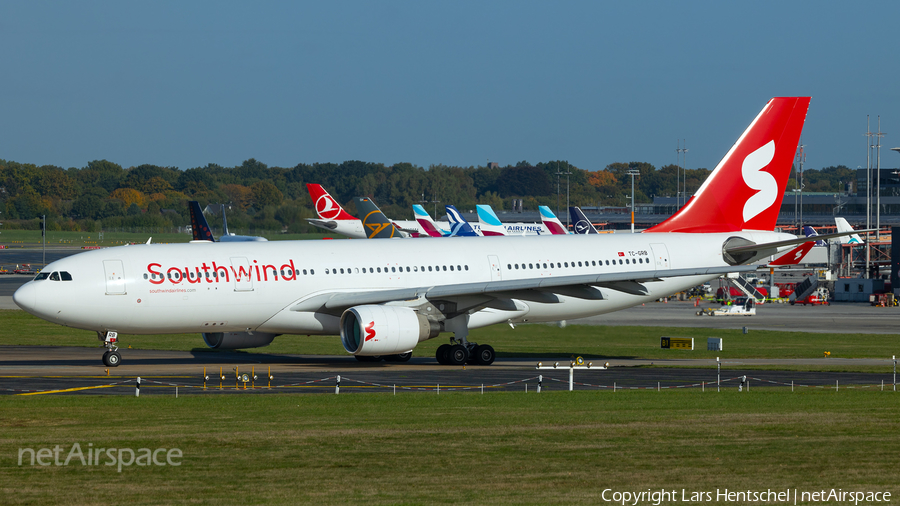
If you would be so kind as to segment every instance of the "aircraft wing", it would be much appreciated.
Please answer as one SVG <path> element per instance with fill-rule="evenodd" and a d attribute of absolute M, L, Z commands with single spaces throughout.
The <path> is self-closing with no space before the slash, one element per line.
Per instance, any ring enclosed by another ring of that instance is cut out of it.
<path fill-rule="evenodd" d="M 395 301 L 414 300 L 423 298 L 434 300 L 448 297 L 471 296 L 487 296 L 491 298 L 514 298 L 544 302 L 560 302 L 556 294 L 590 300 L 602 300 L 602 294 L 596 287 L 605 288 L 635 295 L 645 295 L 649 293 L 642 283 L 658 281 L 662 278 L 711 275 L 755 271 L 757 267 L 744 265 L 707 268 L 652 270 L 622 273 L 593 274 L 539 279 L 509 280 L 455 285 L 445 285 L 360 292 L 334 292 L 315 295 L 292 306 L 290 310 L 298 312 L 339 312 L 347 308 L 364 304 L 378 304 Z"/>

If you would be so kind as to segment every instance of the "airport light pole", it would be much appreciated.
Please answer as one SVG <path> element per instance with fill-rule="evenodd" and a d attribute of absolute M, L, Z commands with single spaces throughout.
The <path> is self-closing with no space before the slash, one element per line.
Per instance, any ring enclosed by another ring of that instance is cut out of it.
<path fill-rule="evenodd" d="M 559 163 L 557 160 L 557 171 L 556 173 L 558 181 L 557 202 L 557 208 L 556 212 L 558 218 L 561 210 L 559 209 L 560 203 L 560 175 L 567 175 L 567 214 L 566 212 L 567 220 L 567 232 L 568 230 L 570 220 L 568 211 L 569 199 L 569 176 L 571 173 L 568 169 L 568 164 L 566 161 L 566 172 L 562 172 L 559 167 Z"/>
<path fill-rule="evenodd" d="M 878 117 L 878 131 L 875 135 L 877 139 L 876 150 L 876 186 L 875 184 L 876 192 L 876 241 L 880 241 L 880 158 L 881 138 L 885 135 L 880 129 L 880 114 Z"/>
<path fill-rule="evenodd" d="M 631 233 L 634 233 L 634 214 L 635 210 L 634 185 L 634 177 L 640 174 L 639 170 L 630 170 L 625 173 L 631 177 Z"/>

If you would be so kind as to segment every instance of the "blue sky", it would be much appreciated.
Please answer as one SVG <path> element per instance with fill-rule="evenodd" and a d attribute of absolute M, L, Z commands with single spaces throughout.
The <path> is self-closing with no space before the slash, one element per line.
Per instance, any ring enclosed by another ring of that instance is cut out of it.
<path fill-rule="evenodd" d="M 812 100 L 803 137 L 809 169 L 840 164 L 866 166 L 865 115 L 882 115 L 883 166 L 900 166 L 900 156 L 888 150 L 900 144 L 900 64 L 895 60 L 900 40 L 900 4 L 893 2 L 399 2 L 395 1 L 281 2 L 84 2 L 0 2 L 0 93 L 0 159 L 80 168 L 91 160 L 104 158 L 127 167 L 144 163 L 189 168 L 214 163 L 232 167 L 251 157 L 273 166 L 352 160 L 391 163 L 473 165 L 566 159 L 582 169 L 598 170 L 613 162 L 644 161 L 659 166 L 675 162 L 676 139 L 687 139 L 687 167 L 713 167 L 771 96 L 810 95 Z"/>

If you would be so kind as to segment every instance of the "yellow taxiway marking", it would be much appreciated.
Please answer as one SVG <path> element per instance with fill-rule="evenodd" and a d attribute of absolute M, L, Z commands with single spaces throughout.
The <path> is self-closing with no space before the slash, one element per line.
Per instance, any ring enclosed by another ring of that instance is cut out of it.
<path fill-rule="evenodd" d="M 58 390 L 45 391 L 37 392 L 29 392 L 18 394 L 23 396 L 30 395 L 35 395 L 57 393 L 62 393 L 76 391 L 93 389 L 114 387 L 120 385 L 98 385 L 100 386 L 81 387 L 73 388 Z"/>

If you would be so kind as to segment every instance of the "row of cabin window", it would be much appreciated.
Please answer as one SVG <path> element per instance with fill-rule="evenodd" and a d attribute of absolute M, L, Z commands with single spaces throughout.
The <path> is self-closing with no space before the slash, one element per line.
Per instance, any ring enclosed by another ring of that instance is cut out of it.
<path fill-rule="evenodd" d="M 534 269 L 536 265 L 540 269 L 542 264 L 544 269 L 548 269 L 548 263 L 539 264 L 541 263 L 534 264 L 530 263 L 526 265 L 525 263 L 508 264 L 508 270 L 519 269 Z M 624 259 L 618 259 L 618 265 L 644 263 L 649 263 L 649 258 L 638 257 L 636 260 Z M 577 267 L 597 266 L 598 264 L 603 267 L 605 261 L 601 260 L 599 261 L 578 261 L 577 263 Z M 555 265 L 557 268 L 570 267 L 576 267 L 576 262 L 572 261 L 570 266 L 570 262 L 556 263 Z M 611 260 L 606 260 L 605 265 L 616 265 L 616 259 Z M 554 263 L 549 263 L 549 268 L 554 268 Z"/>
<path fill-rule="evenodd" d="M 422 272 L 426 272 L 444 271 L 448 271 L 448 265 L 442 266 L 421 266 L 405 267 L 405 272 L 419 272 L 420 267 Z M 144 279 L 162 279 L 167 278 L 171 280 L 179 280 L 184 277 L 179 270 L 174 273 L 170 272 L 165 275 L 156 273 L 143 275 Z M 293 275 L 291 269 L 283 269 L 280 271 L 273 271 L 276 275 L 280 272 L 282 277 L 286 276 L 315 275 L 314 269 L 293 270 Z M 191 279 L 202 278 L 218 278 L 218 271 L 201 273 L 193 271 L 188 271 L 188 274 Z M 326 268 L 324 274 L 348 274 L 352 273 L 351 269 L 337 268 L 332 269 Z M 362 268 L 362 273 L 388 273 L 388 267 L 380 268 L 364 268 Z M 449 271 L 469 271 L 468 265 L 463 266 L 459 265 L 454 266 L 450 264 Z M 389 272 L 404 272 L 404 267 L 391 267 Z"/>
<path fill-rule="evenodd" d="M 421 266 L 390 267 L 390 273 L 405 272 L 427 272 L 433 272 L 448 271 L 448 265 L 441 266 Z M 334 268 L 330 270 L 326 267 L 325 274 L 350 274 L 354 272 L 351 268 Z M 362 273 L 389 273 L 388 267 L 384 267 L 382 272 L 382 267 L 370 268 L 362 267 Z M 459 265 L 449 265 L 449 271 L 469 271 L 468 265 L 463 266 Z M 354 271 L 359 274 L 359 267 Z"/>

